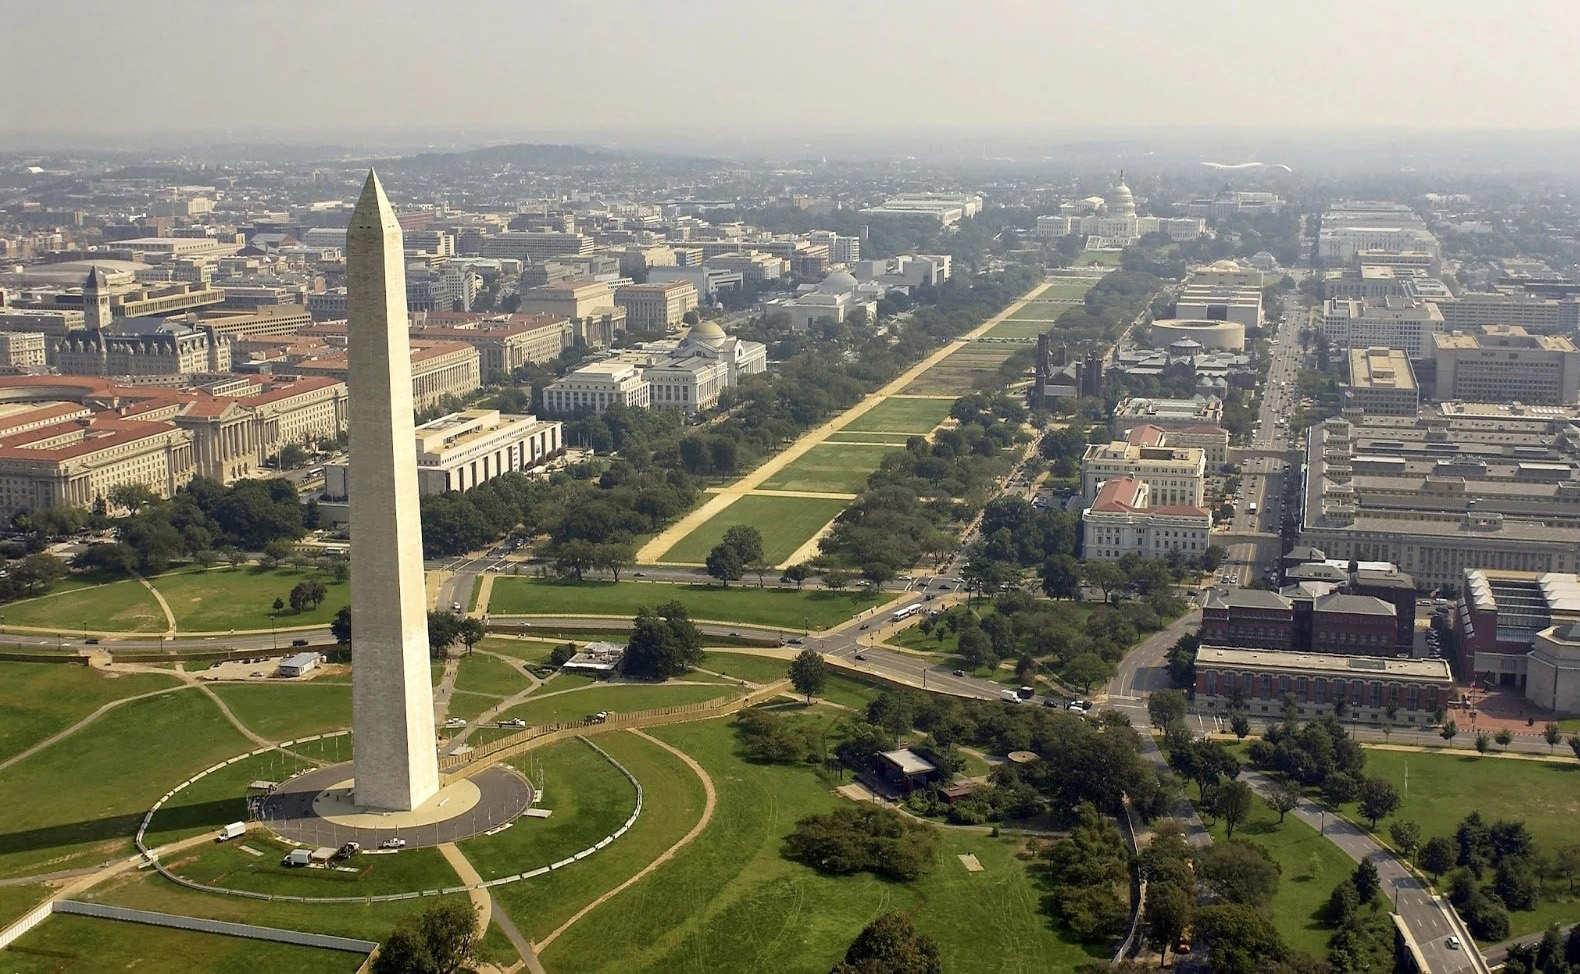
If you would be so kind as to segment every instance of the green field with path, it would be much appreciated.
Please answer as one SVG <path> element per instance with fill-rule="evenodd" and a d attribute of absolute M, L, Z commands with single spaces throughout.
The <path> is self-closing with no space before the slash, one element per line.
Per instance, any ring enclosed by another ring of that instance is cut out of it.
<path fill-rule="evenodd" d="M 314 683 L 218 683 L 213 686 L 214 691 L 227 705 L 242 723 L 257 734 L 274 741 L 282 741 L 351 727 L 351 688 L 348 684 Z"/>
<path fill-rule="evenodd" d="M 167 627 L 164 614 L 152 593 L 140 581 L 128 579 L 104 584 L 62 587 L 56 593 L 0 605 L 0 618 L 5 625 L 63 630 L 80 634 L 85 629 L 92 632 L 135 632 L 156 633 L 165 631 Z"/>
<path fill-rule="evenodd" d="M 853 444 L 823 443 L 812 447 L 762 483 L 760 489 L 771 490 L 841 493 L 854 495 L 864 489 L 869 475 L 878 468 L 883 457 L 893 451 L 884 447 Z"/>
<path fill-rule="evenodd" d="M 500 719 L 523 719 L 530 725 L 575 720 L 600 711 L 627 713 L 695 703 L 715 699 L 740 697 L 743 693 L 741 688 L 725 684 L 675 685 L 613 684 L 569 692 L 533 698 L 502 713 Z"/>
<path fill-rule="evenodd" d="M 269 630 L 273 624 L 281 628 L 326 625 L 349 599 L 349 582 L 337 583 L 328 575 L 290 568 L 264 569 L 257 566 L 179 572 L 159 577 L 154 583 L 169 605 L 181 632 L 219 632 L 231 630 Z M 297 583 L 314 578 L 326 586 L 326 599 L 315 608 L 297 614 L 287 607 L 275 615 L 271 607 L 276 597 L 289 602 L 289 593 Z"/>
<path fill-rule="evenodd" d="M 639 581 L 591 581 L 578 583 L 519 577 L 500 577 L 495 583 L 489 609 L 492 614 L 583 615 L 633 616 L 638 608 L 677 600 L 686 606 L 692 618 L 800 630 L 806 624 L 817 630 L 843 622 L 881 599 L 865 592 L 756 587 L 755 579 L 726 587 L 714 585 L 688 585 Z"/>
<path fill-rule="evenodd" d="M 70 915 L 54 915 L 22 937 L 5 953 L 4 968 L 9 974 L 111 974 L 136 969 L 179 971 L 189 974 L 329 974 L 353 974 L 365 959 L 357 954 L 188 931 L 113 920 Z"/>
<path fill-rule="evenodd" d="M 948 418 L 952 403 L 949 399 L 888 397 L 843 427 L 844 431 L 882 431 L 911 434 L 925 434 Z"/>
<path fill-rule="evenodd" d="M 846 502 L 838 499 L 766 496 L 753 494 L 741 497 L 680 540 L 660 557 L 661 562 L 691 564 L 702 564 L 711 549 L 720 542 L 728 528 L 744 524 L 758 528 L 763 537 L 764 559 L 770 564 L 777 564 L 788 558 L 844 509 Z"/>
<path fill-rule="evenodd" d="M 176 677 L 157 674 L 119 674 L 72 664 L 6 662 L 0 680 L 0 759 L 8 758 L 80 721 L 102 705 L 112 701 L 180 685 Z"/>

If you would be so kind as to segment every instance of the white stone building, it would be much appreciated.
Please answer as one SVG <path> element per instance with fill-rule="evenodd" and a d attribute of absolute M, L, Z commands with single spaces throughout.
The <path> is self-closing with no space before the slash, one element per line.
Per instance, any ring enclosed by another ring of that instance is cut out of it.
<path fill-rule="evenodd" d="M 1150 506 L 1150 491 L 1146 482 L 1135 476 L 1125 476 L 1105 481 L 1092 505 L 1083 512 L 1083 555 L 1089 559 L 1115 561 L 1132 552 L 1144 558 L 1164 558 L 1175 552 L 1187 559 L 1199 558 L 1210 545 L 1211 515 L 1205 508 L 1191 505 Z"/>

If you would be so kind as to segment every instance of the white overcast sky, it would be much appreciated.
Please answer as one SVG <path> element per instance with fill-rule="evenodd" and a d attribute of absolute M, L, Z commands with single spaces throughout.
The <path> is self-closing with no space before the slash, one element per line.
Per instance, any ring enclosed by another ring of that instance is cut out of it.
<path fill-rule="evenodd" d="M 445 129 L 611 133 L 674 126 L 713 131 L 953 130 L 1179 126 L 1365 128 L 1402 124 L 1435 129 L 1573 129 L 1580 118 L 1580 0 L 779 0 L 0 0 L 0 21 L 6 28 L 0 97 L 0 149 L 7 133 L 166 132 L 255 133 Z"/>

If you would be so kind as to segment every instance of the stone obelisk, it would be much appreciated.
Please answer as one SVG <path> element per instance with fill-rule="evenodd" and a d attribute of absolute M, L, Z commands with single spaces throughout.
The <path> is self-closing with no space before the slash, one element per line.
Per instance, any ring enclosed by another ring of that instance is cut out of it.
<path fill-rule="evenodd" d="M 351 577 L 353 667 L 354 797 L 359 807 L 410 811 L 439 791 L 430 670 L 418 494 L 402 229 L 376 175 L 370 171 L 346 233 L 350 420 L 349 501 L 354 565 Z"/>

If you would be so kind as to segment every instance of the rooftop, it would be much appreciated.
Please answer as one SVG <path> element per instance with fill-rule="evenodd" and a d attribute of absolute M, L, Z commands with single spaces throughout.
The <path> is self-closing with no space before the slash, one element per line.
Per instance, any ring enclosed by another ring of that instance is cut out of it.
<path fill-rule="evenodd" d="M 1208 646 L 1203 645 L 1198 652 L 1197 665 L 1241 669 L 1296 670 L 1317 671 L 1360 678 L 1415 679 L 1451 684 L 1453 680 L 1448 662 L 1440 659 L 1396 659 Z"/>

